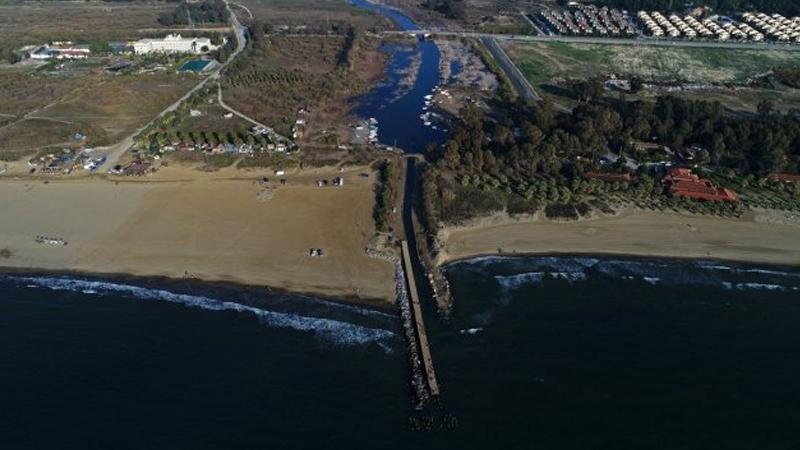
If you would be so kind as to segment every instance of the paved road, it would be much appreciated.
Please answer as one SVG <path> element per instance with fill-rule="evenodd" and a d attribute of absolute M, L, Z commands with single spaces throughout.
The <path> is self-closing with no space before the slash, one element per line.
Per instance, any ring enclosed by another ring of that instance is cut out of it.
<path fill-rule="evenodd" d="M 386 31 L 382 34 L 408 34 L 448 36 L 480 38 L 493 38 L 500 41 L 531 42 L 555 42 L 574 43 L 641 46 L 683 48 L 718 48 L 748 50 L 773 50 L 800 51 L 800 45 L 794 44 L 753 43 L 731 42 L 672 40 L 662 40 L 642 38 L 634 39 L 561 36 L 556 35 L 552 36 L 516 35 L 482 33 L 461 31 L 414 30 L 412 31 Z"/>
<path fill-rule="evenodd" d="M 531 19 L 526 12 L 520 10 L 520 14 L 535 31 L 538 35 L 545 35 L 545 34 Z"/>
<path fill-rule="evenodd" d="M 522 98 L 526 101 L 531 102 L 540 101 L 541 97 L 536 92 L 533 87 L 526 78 L 507 55 L 494 38 L 490 37 L 481 37 L 480 40 L 484 47 L 489 51 L 500 67 L 507 75 L 518 94 Z"/>
<path fill-rule="evenodd" d="M 498 63 L 502 70 L 507 74 L 519 96 L 526 101 L 531 102 L 541 101 L 542 97 L 538 94 L 528 80 L 520 70 L 513 62 L 494 38 L 487 37 L 483 37 L 479 39 Z M 572 110 L 565 106 L 554 102 L 553 105 L 555 109 L 561 112 L 569 114 Z"/>
<path fill-rule="evenodd" d="M 238 20 L 236 16 L 232 11 L 228 2 L 226 3 L 237 40 L 237 46 L 235 50 L 225 62 L 212 69 L 211 73 L 208 75 L 182 97 L 174 103 L 166 108 L 157 116 L 145 125 L 138 129 L 118 143 L 106 149 L 107 160 L 104 166 L 111 167 L 117 164 L 119 160 L 134 144 L 134 138 L 153 123 L 154 121 L 175 110 L 193 94 L 203 88 L 209 81 L 218 79 L 223 69 L 234 60 L 245 47 L 246 43 L 246 39 L 245 35 L 246 29 Z"/>

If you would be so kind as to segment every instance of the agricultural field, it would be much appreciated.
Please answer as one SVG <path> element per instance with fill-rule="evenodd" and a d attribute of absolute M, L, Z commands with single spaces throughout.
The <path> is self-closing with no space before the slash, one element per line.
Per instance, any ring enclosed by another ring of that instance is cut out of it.
<path fill-rule="evenodd" d="M 334 35 L 328 36 L 277 36 L 270 36 L 268 45 L 251 47 L 232 66 L 223 79 L 223 95 L 226 103 L 237 110 L 276 129 L 279 134 L 289 135 L 300 109 L 307 109 L 306 137 L 313 137 L 331 128 L 346 132 L 342 127 L 350 108 L 349 99 L 366 91 L 372 82 L 382 74 L 384 57 L 377 49 L 379 43 L 377 39 L 361 35 L 352 37 Z"/>
<path fill-rule="evenodd" d="M 374 31 L 394 28 L 392 22 L 377 14 L 371 13 L 350 5 L 344 0 L 242 0 L 237 2 L 247 8 L 257 20 L 268 23 L 276 27 L 286 26 L 296 30 L 296 27 L 306 27 L 297 31 L 314 32 L 343 29 L 349 24 L 361 29 Z M 234 9 L 241 19 L 246 22 L 251 17 L 241 8 Z"/>

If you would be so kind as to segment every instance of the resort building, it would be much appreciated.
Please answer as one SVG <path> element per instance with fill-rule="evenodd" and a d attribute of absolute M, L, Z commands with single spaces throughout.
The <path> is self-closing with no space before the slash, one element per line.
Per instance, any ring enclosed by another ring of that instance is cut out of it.
<path fill-rule="evenodd" d="M 175 34 L 170 34 L 162 39 L 143 39 L 133 42 L 134 54 L 168 53 L 180 53 L 203 54 L 214 50 L 219 47 L 213 44 L 209 38 L 199 37 L 185 38 Z"/>
<path fill-rule="evenodd" d="M 88 57 L 91 52 L 88 45 L 75 45 L 70 41 L 59 41 L 46 45 L 33 47 L 29 53 L 30 59 L 43 60 L 54 58 L 59 59 L 84 59 Z"/>
<path fill-rule="evenodd" d="M 737 197 L 733 191 L 715 186 L 710 180 L 704 179 L 692 173 L 690 169 L 673 167 L 668 170 L 667 174 L 662 181 L 670 194 L 699 200 L 714 201 L 736 201 Z"/>

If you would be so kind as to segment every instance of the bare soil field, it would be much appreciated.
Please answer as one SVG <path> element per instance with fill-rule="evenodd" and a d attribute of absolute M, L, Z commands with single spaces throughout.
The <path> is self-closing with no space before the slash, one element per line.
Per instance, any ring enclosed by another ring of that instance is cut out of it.
<path fill-rule="evenodd" d="M 201 177 L 194 171 L 179 169 L 143 179 L 121 179 L 118 183 L 97 178 L 51 181 L 0 180 L 0 207 L 3 211 L 0 229 L 0 246 L 9 256 L 0 261 L 0 266 L 180 278 L 188 277 L 212 281 L 225 281 L 385 303 L 391 301 L 394 289 L 393 268 L 389 262 L 365 256 L 364 250 L 374 232 L 372 213 L 374 176 L 363 178 L 356 174 L 369 168 L 359 167 L 343 173 L 329 169 L 290 173 L 287 185 L 258 183 L 265 173 L 244 177 L 234 169 Z M 346 186 L 319 188 L 314 181 L 319 177 L 330 177 L 345 176 Z M 40 234 L 64 239 L 69 244 L 62 246 L 36 243 L 34 237 Z M 322 248 L 326 254 L 322 257 L 308 256 L 310 248 Z M 274 191 L 269 195 L 262 195 L 267 188 Z M 233 174 L 240 178 L 225 178 Z"/>
<path fill-rule="evenodd" d="M 571 222 L 537 220 L 511 223 L 501 220 L 494 222 L 489 220 L 466 227 L 446 229 L 439 234 L 444 244 L 438 262 L 442 263 L 475 255 L 496 254 L 554 253 L 625 254 L 651 256 L 710 258 L 782 264 L 797 264 L 800 260 L 800 226 L 796 223 L 765 223 L 756 217 L 739 220 L 669 213 L 630 211 L 618 216 Z"/>

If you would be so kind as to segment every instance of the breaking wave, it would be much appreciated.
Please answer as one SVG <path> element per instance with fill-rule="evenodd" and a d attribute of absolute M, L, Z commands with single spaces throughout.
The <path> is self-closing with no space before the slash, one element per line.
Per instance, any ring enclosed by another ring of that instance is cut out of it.
<path fill-rule="evenodd" d="M 263 324 L 269 327 L 291 329 L 304 332 L 310 332 L 327 342 L 339 345 L 359 345 L 373 343 L 377 344 L 387 353 L 392 352 L 389 344 L 397 340 L 397 335 L 392 331 L 380 328 L 372 328 L 342 321 L 318 317 L 310 317 L 292 313 L 271 311 L 230 301 L 225 301 L 202 296 L 176 293 L 160 289 L 152 289 L 132 285 L 101 281 L 66 278 L 40 277 L 22 277 L 10 276 L 6 278 L 21 284 L 52 289 L 101 295 L 117 294 L 144 300 L 162 301 L 212 311 L 230 311 L 252 314 Z M 357 310 L 361 308 L 338 305 Z"/>
<path fill-rule="evenodd" d="M 782 291 L 784 292 L 788 290 L 796 291 L 800 290 L 797 286 L 786 286 L 777 284 L 761 283 L 750 282 L 740 283 L 722 282 L 723 286 L 727 289 L 746 290 L 759 290 Z"/>
<path fill-rule="evenodd" d="M 541 284 L 546 277 L 566 280 L 571 282 L 578 281 L 582 281 L 586 279 L 586 273 L 581 271 L 575 272 L 538 272 L 530 272 L 507 276 L 494 276 L 495 280 L 505 289 L 513 289 L 525 284 Z"/>
<path fill-rule="evenodd" d="M 660 260 L 631 259 L 627 260 L 613 258 L 605 259 L 586 257 L 562 257 L 556 256 L 534 257 L 499 256 L 484 256 L 462 261 L 448 267 L 449 270 L 455 267 L 478 273 L 488 270 L 500 286 L 506 290 L 511 290 L 527 284 L 542 285 L 548 278 L 566 280 L 572 283 L 585 280 L 596 275 L 629 281 L 646 283 L 652 286 L 662 285 L 722 286 L 728 289 L 757 289 L 779 291 L 796 291 L 800 289 L 795 281 L 800 277 L 800 273 L 768 268 L 754 268 L 732 264 L 724 264 L 714 261 Z"/>

